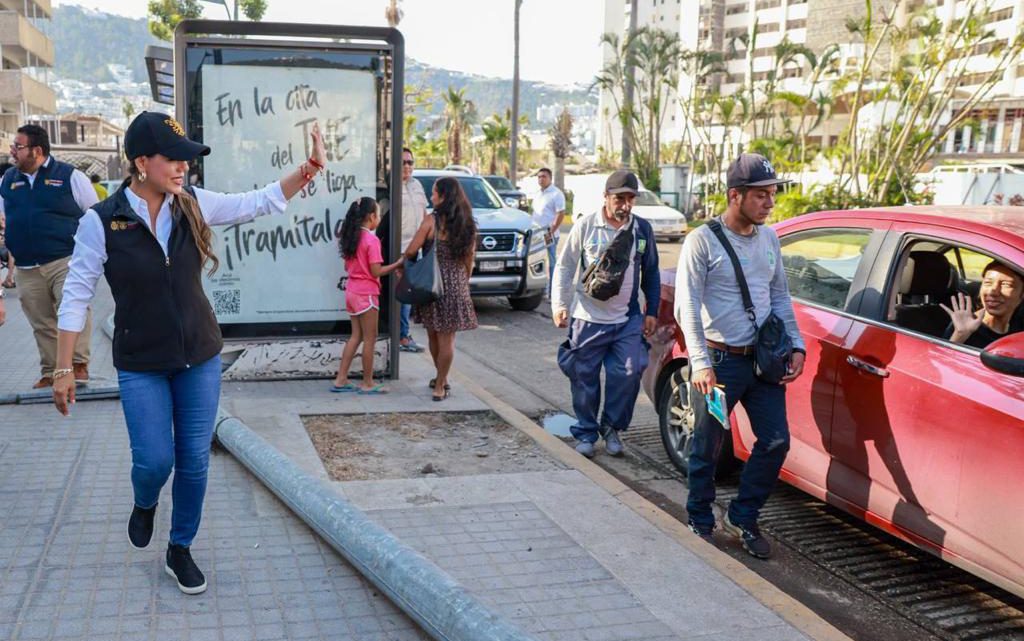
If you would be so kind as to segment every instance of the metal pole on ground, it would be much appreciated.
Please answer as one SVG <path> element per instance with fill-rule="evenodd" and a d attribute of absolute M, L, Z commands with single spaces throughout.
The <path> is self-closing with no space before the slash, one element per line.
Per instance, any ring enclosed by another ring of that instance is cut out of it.
<path fill-rule="evenodd" d="M 214 437 L 270 490 L 430 635 L 440 641 L 534 641 L 532 637 L 484 606 L 470 593 L 436 565 L 406 545 L 320 482 L 304 472 L 240 421 L 220 410 Z"/>

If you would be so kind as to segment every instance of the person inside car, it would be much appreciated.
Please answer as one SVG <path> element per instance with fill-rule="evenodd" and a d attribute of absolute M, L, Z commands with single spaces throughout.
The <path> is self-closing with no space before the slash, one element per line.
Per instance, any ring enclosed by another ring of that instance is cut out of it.
<path fill-rule="evenodd" d="M 994 260 L 985 267 L 979 295 L 982 307 L 975 312 L 970 296 L 960 293 L 951 298 L 951 307 L 940 305 L 952 319 L 943 337 L 953 342 L 984 349 L 991 343 L 1009 333 L 1024 330 L 1024 324 L 1017 313 L 1024 298 L 1024 277 L 1007 266 Z"/>

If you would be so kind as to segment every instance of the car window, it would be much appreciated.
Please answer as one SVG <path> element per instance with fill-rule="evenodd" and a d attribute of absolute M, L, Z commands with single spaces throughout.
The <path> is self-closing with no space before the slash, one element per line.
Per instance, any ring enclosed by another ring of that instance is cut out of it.
<path fill-rule="evenodd" d="M 456 178 L 462 187 L 473 209 L 498 209 L 504 206 L 498 195 L 484 179 L 476 176 L 457 176 Z M 432 175 L 419 175 L 415 177 L 421 184 L 428 197 L 428 209 L 432 208 L 429 199 L 434 183 L 439 177 Z"/>
<path fill-rule="evenodd" d="M 489 184 L 496 189 L 512 191 L 516 189 L 507 178 L 496 176 L 490 176 L 485 178 Z"/>
<path fill-rule="evenodd" d="M 658 206 L 663 204 L 659 198 L 653 193 L 649 191 L 641 190 L 638 194 L 635 200 L 635 205 L 646 206 Z"/>
<path fill-rule="evenodd" d="M 993 258 L 968 248 L 958 247 L 952 247 L 945 252 L 945 256 L 952 266 L 958 266 L 962 264 L 961 276 L 968 281 L 980 281 L 983 276 L 983 271 L 985 267 Z"/>
<path fill-rule="evenodd" d="M 782 259 L 791 295 L 796 298 L 837 309 L 844 308 L 865 247 L 870 239 L 871 231 L 863 229 L 831 229 L 795 233 L 781 239 Z"/>
<path fill-rule="evenodd" d="M 984 268 L 994 261 L 1003 263 L 1018 273 L 1024 273 L 1016 265 L 968 247 L 930 241 L 916 241 L 908 244 L 901 253 L 889 290 L 889 311 L 887 320 L 902 328 L 947 341 L 953 329 L 952 316 L 943 306 L 952 307 L 953 301 L 962 295 L 971 300 L 972 311 L 978 313 L 983 308 L 1002 310 L 998 297 L 983 296 Z M 980 350 L 998 335 L 982 327 L 975 333 L 956 341 Z M 1018 306 L 1012 313 L 1008 330 L 1014 332 L 1024 330 L 1024 308 Z"/>

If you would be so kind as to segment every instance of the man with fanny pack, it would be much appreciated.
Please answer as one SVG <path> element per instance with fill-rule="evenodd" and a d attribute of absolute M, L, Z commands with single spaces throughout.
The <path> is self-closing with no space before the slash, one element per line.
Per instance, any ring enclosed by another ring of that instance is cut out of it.
<path fill-rule="evenodd" d="M 651 223 L 630 213 L 640 185 L 637 177 L 628 171 L 620 170 L 610 175 L 606 182 L 602 211 L 585 216 L 574 224 L 558 258 L 552 285 L 552 317 L 556 327 L 570 327 L 569 337 L 559 348 L 558 365 L 570 380 L 573 405 L 577 423 L 570 429 L 578 442 L 576 451 L 590 459 L 595 453 L 594 446 L 600 436 L 604 438 L 607 454 L 620 457 L 624 451 L 618 433 L 629 427 L 640 386 L 641 376 L 648 362 L 647 344 L 644 338 L 654 333 L 660 297 L 660 280 L 657 249 Z M 604 406 L 600 418 L 601 402 L 600 375 L 603 365 L 605 372 Z M 643 291 L 644 305 L 639 300 Z"/>
<path fill-rule="evenodd" d="M 725 392 L 728 414 L 739 401 L 749 416 L 756 441 L 742 473 L 738 495 L 730 504 L 722 528 L 741 538 L 744 548 L 754 557 L 769 558 L 772 548 L 757 527 L 758 514 L 771 493 L 791 443 L 785 408 L 785 385 L 802 374 L 805 350 L 796 322 L 782 261 L 778 236 L 765 223 L 773 208 L 777 186 L 789 181 L 778 178 L 770 162 L 759 154 L 742 154 L 730 165 L 727 175 L 727 207 L 722 216 L 687 234 L 679 259 L 676 277 L 675 315 L 684 335 L 689 360 L 692 403 L 703 410 L 702 396 L 711 394 L 716 385 Z M 723 440 L 732 436 L 708 411 L 697 411 L 688 468 L 689 494 L 687 504 L 690 529 L 706 540 L 710 540 L 716 524 L 711 505 L 715 497 L 714 475 Z"/>

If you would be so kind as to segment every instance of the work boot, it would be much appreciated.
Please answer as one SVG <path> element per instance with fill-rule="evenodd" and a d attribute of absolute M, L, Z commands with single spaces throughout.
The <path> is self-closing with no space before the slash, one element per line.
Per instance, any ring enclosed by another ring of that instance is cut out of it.
<path fill-rule="evenodd" d="M 53 383 L 52 377 L 47 376 L 43 376 L 33 385 L 33 389 L 40 389 L 50 387 L 52 387 Z"/>
<path fill-rule="evenodd" d="M 145 549 L 151 541 L 153 531 L 156 506 L 155 504 L 152 508 L 146 509 L 134 506 L 128 524 L 128 536 L 130 544 L 136 549 Z"/>
<path fill-rule="evenodd" d="M 178 588 L 184 593 L 191 595 L 199 594 L 205 591 L 207 587 L 205 577 L 196 565 L 191 556 L 189 547 L 169 544 L 167 549 L 165 571 L 176 580 Z"/>
<path fill-rule="evenodd" d="M 595 458 L 595 451 L 594 444 L 589 442 L 581 442 L 576 445 L 575 450 L 580 454 L 589 459 Z"/>
<path fill-rule="evenodd" d="M 619 437 L 616 429 L 609 427 L 603 428 L 602 433 L 601 434 L 605 441 L 606 452 L 613 457 L 618 457 L 623 455 L 623 445 Z"/>
<path fill-rule="evenodd" d="M 89 378 L 88 363 L 73 363 L 73 373 L 76 385 L 83 385 L 89 382 Z"/>
<path fill-rule="evenodd" d="M 740 538 L 744 549 L 753 556 L 760 559 L 768 559 L 771 555 L 771 546 L 767 539 L 761 534 L 759 528 L 756 523 L 751 525 L 739 525 L 734 523 L 728 513 L 723 521 L 723 529 L 731 534 Z"/>

